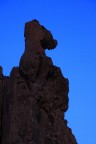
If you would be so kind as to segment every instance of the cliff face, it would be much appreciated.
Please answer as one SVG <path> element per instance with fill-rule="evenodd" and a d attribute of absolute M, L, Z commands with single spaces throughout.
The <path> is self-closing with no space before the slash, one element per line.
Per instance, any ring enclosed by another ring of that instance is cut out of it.
<path fill-rule="evenodd" d="M 25 24 L 25 30 L 24 34 L 25 38 L 25 50 L 20 60 L 19 67 L 14 67 L 11 72 L 9 77 L 4 77 L 2 73 L 2 69 L 0 66 L 0 144 L 77 144 L 76 140 L 71 130 L 67 125 L 67 120 L 64 119 L 64 114 L 68 108 L 68 79 L 64 78 L 61 71 L 59 67 L 54 66 L 51 59 L 45 55 L 45 49 L 53 49 L 57 46 L 57 41 L 53 37 L 51 33 L 36 20 L 31 21 Z"/>

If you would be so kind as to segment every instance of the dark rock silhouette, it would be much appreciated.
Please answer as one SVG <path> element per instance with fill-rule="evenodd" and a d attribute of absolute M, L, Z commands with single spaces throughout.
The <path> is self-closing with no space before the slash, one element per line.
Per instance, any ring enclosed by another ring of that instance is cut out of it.
<path fill-rule="evenodd" d="M 64 112 L 66 112 L 68 108 L 68 90 L 69 92 L 68 83 L 68 79 L 64 78 L 61 71 L 59 67 L 54 66 L 51 59 L 45 55 L 45 49 L 53 49 L 57 46 L 57 41 L 53 37 L 50 31 L 49 31 L 36 20 L 25 23 L 25 30 L 24 34 L 25 38 L 25 50 L 20 60 L 19 67 L 13 67 L 9 77 L 4 77 L 2 73 L 2 69 L 0 66 L 0 144 L 77 144 L 76 140 L 71 130 L 67 125 L 67 120 L 64 119 Z"/>

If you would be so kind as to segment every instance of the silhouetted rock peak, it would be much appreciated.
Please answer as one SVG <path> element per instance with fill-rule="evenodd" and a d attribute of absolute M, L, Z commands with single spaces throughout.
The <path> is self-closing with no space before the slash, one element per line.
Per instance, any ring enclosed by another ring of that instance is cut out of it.
<path fill-rule="evenodd" d="M 35 47 L 36 52 L 38 52 L 43 53 L 41 52 L 45 49 L 50 49 L 48 50 L 53 49 L 57 46 L 57 40 L 53 39 L 53 37 L 50 31 L 45 28 L 44 26 L 40 25 L 40 23 L 36 20 L 32 20 L 34 21 L 27 22 L 25 25 L 24 38 L 25 36 L 25 43 L 29 44 L 29 43 L 30 41 L 30 45 L 27 46 L 29 47 L 25 46 L 28 48 L 29 48 L 33 47 L 33 51 L 34 49 L 34 42 L 36 45 L 36 42 L 39 46 L 40 47 Z"/>
<path fill-rule="evenodd" d="M 69 98 L 68 99 L 69 85 L 68 79 L 64 78 L 61 71 L 59 67 L 53 65 L 51 58 L 47 57 L 45 54 L 45 49 L 52 49 L 56 47 L 57 41 L 53 37 L 50 31 L 40 24 L 37 20 L 32 20 L 34 21 L 27 22 L 25 25 L 24 38 L 25 36 L 25 49 L 23 55 L 22 55 L 19 63 L 19 67 L 13 67 L 9 77 L 4 77 L 2 73 L 2 69 L 0 66 L 0 144 L 77 144 L 75 137 L 72 133 L 71 129 L 67 125 L 67 120 L 64 119 L 64 113 L 67 111 Z"/>

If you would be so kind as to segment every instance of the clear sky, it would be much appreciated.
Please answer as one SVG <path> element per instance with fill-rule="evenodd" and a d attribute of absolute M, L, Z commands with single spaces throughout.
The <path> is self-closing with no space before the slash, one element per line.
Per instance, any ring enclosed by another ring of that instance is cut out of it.
<path fill-rule="evenodd" d="M 24 50 L 24 26 L 25 22 L 29 21 L 35 18 L 43 25 L 52 32 L 54 36 L 58 41 L 58 45 L 56 49 L 52 51 L 46 51 L 46 54 L 52 58 L 54 65 L 59 66 L 61 69 L 64 76 L 69 79 L 69 100 L 70 98 L 69 104 L 69 108 L 65 115 L 65 116 L 68 121 L 68 126 L 71 127 L 74 134 L 79 144 L 96 144 L 96 0 L 38 0 L 0 0 L 0 64 L 3 68 L 4 75 L 9 75 L 11 70 L 13 66 L 18 66 L 20 58 Z"/>

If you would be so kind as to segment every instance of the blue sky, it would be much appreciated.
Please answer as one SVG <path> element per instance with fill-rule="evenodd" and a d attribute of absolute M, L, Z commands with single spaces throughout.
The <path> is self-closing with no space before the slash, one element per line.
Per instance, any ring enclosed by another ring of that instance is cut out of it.
<path fill-rule="evenodd" d="M 64 76 L 69 79 L 69 100 L 70 98 L 69 104 L 69 108 L 65 115 L 65 116 L 68 121 L 68 126 L 71 127 L 74 134 L 79 144 L 96 144 L 96 1 L 94 0 L 47 0 L 49 1 L 43 0 L 4 0 L 0 0 L 0 64 L 3 68 L 4 75 L 9 75 L 11 70 L 13 66 L 18 66 L 20 58 L 24 50 L 24 26 L 25 22 L 29 21 L 35 18 L 43 25 L 52 32 L 54 36 L 58 41 L 58 45 L 56 49 L 52 51 L 46 51 L 46 54 L 52 58 L 54 65 L 59 66 L 61 69 Z"/>

